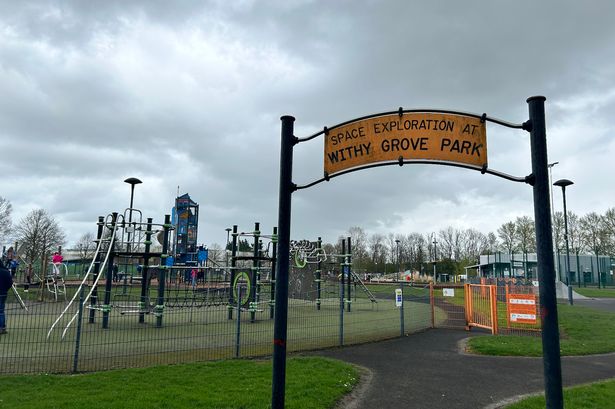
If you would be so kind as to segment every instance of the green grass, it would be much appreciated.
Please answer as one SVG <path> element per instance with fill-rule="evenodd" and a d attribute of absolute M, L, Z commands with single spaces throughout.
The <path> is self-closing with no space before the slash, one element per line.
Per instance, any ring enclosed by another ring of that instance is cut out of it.
<path fill-rule="evenodd" d="M 615 351 L 615 326 L 611 325 L 615 314 L 582 307 L 560 304 L 558 307 L 560 331 L 560 343 L 561 355 L 584 355 L 606 353 Z M 491 336 L 489 337 L 475 337 L 470 339 L 468 345 L 472 352 L 488 355 L 511 356 L 542 356 L 541 337 L 507 336 Z"/>
<path fill-rule="evenodd" d="M 252 360 L 231 360 L 205 363 L 155 367 L 144 369 L 129 369 L 79 375 L 0 376 L 3 391 L 0 400 L 0 408 L 40 409 L 92 409 L 130 409 L 145 408 L 149 409 L 214 408 L 266 408 L 270 406 L 272 365 L 270 361 Z M 330 408 L 345 394 L 349 392 L 358 380 L 357 370 L 349 364 L 325 358 L 310 357 L 289 359 L 287 363 L 287 376 L 285 402 L 285 408 L 306 409 Z"/>
<path fill-rule="evenodd" d="M 612 380 L 604 382 L 564 389 L 564 406 L 568 409 L 601 409 L 613 407 L 613 402 L 615 402 L 615 380 Z M 508 409 L 544 409 L 546 404 L 544 395 L 528 398 L 506 407 Z"/>
<path fill-rule="evenodd" d="M 584 296 L 594 298 L 615 298 L 615 289 L 613 288 L 604 289 L 604 288 L 599 289 L 597 288 L 581 288 L 573 287 L 574 291 Z"/>

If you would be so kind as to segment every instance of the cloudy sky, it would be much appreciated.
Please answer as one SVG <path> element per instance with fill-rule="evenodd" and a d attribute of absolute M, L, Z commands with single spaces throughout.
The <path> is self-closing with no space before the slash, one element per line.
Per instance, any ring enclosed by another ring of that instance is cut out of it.
<path fill-rule="evenodd" d="M 300 137 L 353 118 L 399 108 L 439 108 L 481 113 L 519 124 L 528 119 L 526 99 L 534 95 L 545 95 L 549 160 L 560 162 L 552 169 L 553 179 L 568 178 L 576 182 L 567 192 L 569 209 L 579 214 L 615 207 L 613 171 L 615 156 L 615 3 L 608 1 L 306 1 L 107 1 L 1 1 L 0 11 L 0 195 L 12 202 L 14 224 L 34 208 L 48 209 L 66 231 L 69 248 L 85 232 L 95 233 L 97 216 L 128 208 L 131 188 L 122 180 L 136 176 L 144 182 L 135 189 L 135 206 L 159 223 L 169 213 L 178 189 L 200 204 L 199 243 L 225 243 L 225 228 L 235 224 L 245 232 L 258 220 L 266 233 L 277 223 L 280 129 L 280 115 L 296 116 L 295 134 Z M 334 240 L 351 226 L 360 226 L 370 233 L 429 233 L 449 226 L 494 231 L 503 223 L 523 215 L 533 216 L 531 187 L 470 170 L 430 165 L 389 166 L 351 174 L 294 194 L 292 238 Z M 519 176 L 531 174 L 529 133 L 488 124 L 489 168 Z M 319 138 L 295 148 L 294 183 L 303 184 L 323 176 L 323 139 Z M 555 210 L 561 210 L 561 194 L 555 191 Z"/>

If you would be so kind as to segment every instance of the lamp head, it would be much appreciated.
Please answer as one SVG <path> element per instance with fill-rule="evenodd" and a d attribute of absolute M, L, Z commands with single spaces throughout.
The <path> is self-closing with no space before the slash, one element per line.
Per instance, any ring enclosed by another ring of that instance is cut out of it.
<path fill-rule="evenodd" d="M 139 184 L 143 183 L 142 182 L 140 179 L 133 177 L 132 177 L 124 180 L 124 182 L 134 186 L 134 185 Z"/>
<path fill-rule="evenodd" d="M 561 179 L 553 183 L 554 186 L 558 186 L 564 188 L 573 184 L 573 182 L 567 179 Z"/>

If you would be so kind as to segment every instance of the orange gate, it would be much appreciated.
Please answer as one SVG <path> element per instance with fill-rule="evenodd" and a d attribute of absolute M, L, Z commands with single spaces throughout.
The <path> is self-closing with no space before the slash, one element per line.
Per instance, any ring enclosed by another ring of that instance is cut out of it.
<path fill-rule="evenodd" d="M 466 321 L 468 330 L 472 327 L 476 327 L 491 330 L 492 334 L 498 334 L 497 295 L 497 289 L 495 285 L 473 284 L 465 284 L 465 299 Z"/>

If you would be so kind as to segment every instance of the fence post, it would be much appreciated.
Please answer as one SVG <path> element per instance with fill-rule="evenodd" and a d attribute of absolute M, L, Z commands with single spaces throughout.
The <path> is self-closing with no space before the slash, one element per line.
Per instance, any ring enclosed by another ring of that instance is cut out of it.
<path fill-rule="evenodd" d="M 401 297 L 400 316 L 400 337 L 403 337 L 405 332 L 404 327 L 404 304 L 403 291 L 403 287 L 404 283 L 402 282 L 400 287 L 401 289 Z"/>
<path fill-rule="evenodd" d="M 318 251 L 317 255 L 318 259 L 316 274 L 316 279 L 317 295 L 316 302 L 317 310 L 321 310 L 321 293 L 322 271 L 321 251 L 322 247 L 322 238 L 318 236 L 317 247 Z"/>
<path fill-rule="evenodd" d="M 435 328 L 435 305 L 434 288 L 433 283 L 434 282 L 430 281 L 429 294 L 430 296 L 431 314 L 432 328 Z"/>
<path fill-rule="evenodd" d="M 470 331 L 470 297 L 469 299 L 470 291 L 470 284 L 466 283 L 464 285 L 464 304 L 466 325 L 465 327 L 466 331 Z"/>
<path fill-rule="evenodd" d="M 157 303 L 155 307 L 156 327 L 162 327 L 164 304 L 164 298 L 166 279 L 166 271 L 169 270 L 172 274 L 172 266 L 167 266 L 167 261 L 170 252 L 169 243 L 170 230 L 172 226 L 170 215 L 166 214 L 164 218 L 164 224 L 163 226 L 164 232 L 160 262 L 161 265 L 158 272 L 158 286 Z"/>
<path fill-rule="evenodd" d="M 97 240 L 96 242 L 100 249 L 104 249 L 100 242 L 103 238 L 104 216 L 99 216 L 97 226 Z M 94 270 L 92 280 L 92 282 L 96 282 L 97 278 L 100 273 L 100 251 L 95 254 L 96 259 L 94 262 Z M 90 299 L 90 305 L 93 307 L 97 304 L 98 298 L 98 285 L 92 291 Z M 91 307 L 89 314 L 89 323 L 94 323 L 96 310 Z"/>
<path fill-rule="evenodd" d="M 498 327 L 497 304 L 497 286 L 493 285 L 491 285 L 489 289 L 491 302 L 492 327 L 492 332 L 493 336 L 498 334 Z"/>
<path fill-rule="evenodd" d="M 229 296 L 228 315 L 228 319 L 231 320 L 233 313 L 233 306 L 234 302 L 233 295 L 233 287 L 235 283 L 236 271 L 235 266 L 236 268 L 237 245 L 238 231 L 238 225 L 233 225 L 232 233 L 231 256 L 230 287 Z"/>
<path fill-rule="evenodd" d="M 109 317 L 111 309 L 111 300 L 113 276 L 113 270 L 115 262 L 115 253 L 113 248 L 117 239 L 115 235 L 117 230 L 117 219 L 118 213 L 113 211 L 111 225 L 112 237 L 114 237 L 114 241 L 110 242 L 111 249 L 108 260 L 105 285 L 104 302 L 102 309 L 102 329 L 108 329 L 109 325 Z"/>
<path fill-rule="evenodd" d="M 72 372 L 75 373 L 77 372 L 79 355 L 80 347 L 80 343 L 82 327 L 82 321 L 84 298 L 84 287 L 82 286 L 80 293 L 78 313 L 77 331 L 75 345 L 75 349 L 73 363 L 73 367 Z"/>
<path fill-rule="evenodd" d="M 344 342 L 344 282 L 342 278 L 339 285 L 340 289 L 339 291 L 340 295 L 340 305 L 339 310 L 340 308 L 339 330 L 339 346 L 343 346 Z M 343 274 L 342 272 L 342 276 L 343 278 Z"/>
<path fill-rule="evenodd" d="M 236 306 L 237 310 L 236 325 L 236 340 L 235 357 L 239 359 L 240 353 L 240 342 L 241 336 L 240 338 L 241 328 L 241 307 L 242 289 L 242 285 L 238 283 L 237 288 L 237 301 Z"/>

